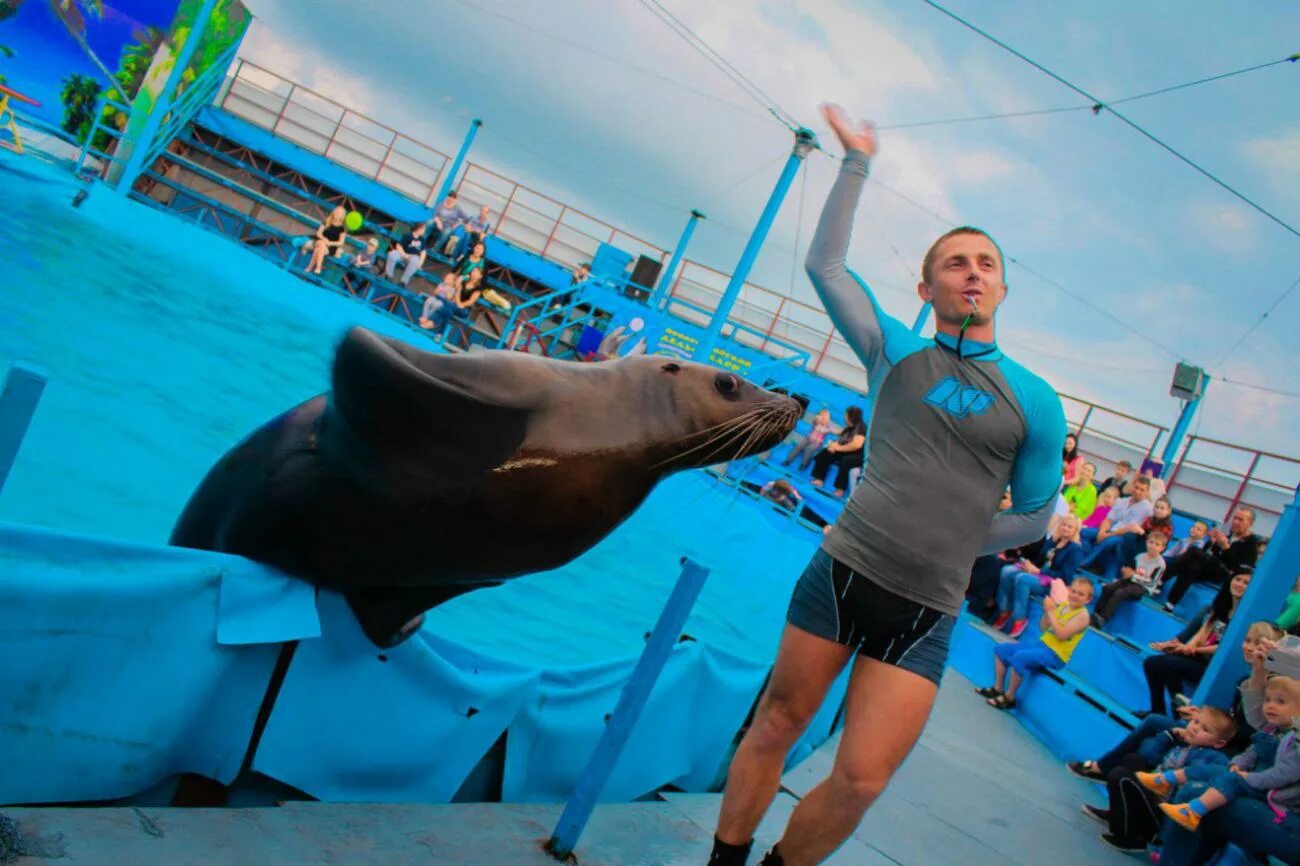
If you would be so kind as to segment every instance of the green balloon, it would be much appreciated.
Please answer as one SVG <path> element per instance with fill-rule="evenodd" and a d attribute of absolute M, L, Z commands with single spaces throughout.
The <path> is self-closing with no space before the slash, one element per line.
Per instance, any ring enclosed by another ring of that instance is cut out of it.
<path fill-rule="evenodd" d="M 347 230 L 353 232 L 357 231 L 363 226 L 364 222 L 362 215 L 358 211 L 353 211 L 347 214 L 345 222 Z"/>

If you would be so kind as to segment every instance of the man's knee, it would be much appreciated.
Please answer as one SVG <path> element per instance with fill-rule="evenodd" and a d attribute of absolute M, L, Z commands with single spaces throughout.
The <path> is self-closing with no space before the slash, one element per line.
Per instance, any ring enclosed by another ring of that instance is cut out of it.
<path fill-rule="evenodd" d="M 865 812 L 887 787 L 891 775 L 884 767 L 868 768 L 856 768 L 837 765 L 833 770 L 830 778 L 842 803 L 860 812 Z"/>
<path fill-rule="evenodd" d="M 765 696 L 761 702 L 749 732 L 754 747 L 765 750 L 778 750 L 783 753 L 789 750 L 804 732 L 816 711 L 815 707 L 811 709 L 801 707 L 787 698 Z"/>

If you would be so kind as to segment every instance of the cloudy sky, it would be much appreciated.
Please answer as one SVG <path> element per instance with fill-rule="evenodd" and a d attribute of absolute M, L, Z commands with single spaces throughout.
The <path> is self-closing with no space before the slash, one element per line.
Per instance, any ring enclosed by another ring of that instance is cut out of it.
<path fill-rule="evenodd" d="M 1300 238 L 1229 194 L 1116 119 L 1084 110 L 1013 119 L 888 129 L 894 125 L 1087 104 L 1057 82 L 917 0 L 662 0 L 662 4 L 840 155 L 815 106 L 829 99 L 886 127 L 854 240 L 850 264 L 875 287 L 884 310 L 910 323 L 920 305 L 914 289 L 920 258 L 937 233 L 959 222 L 985 227 L 1020 264 L 1008 266 L 1009 297 L 998 318 L 1005 350 L 1063 391 L 1171 426 L 1179 407 L 1167 393 L 1174 362 L 1182 358 L 1230 380 L 1289 392 L 1281 394 L 1216 380 L 1206 395 L 1197 433 L 1300 455 L 1299 288 L 1292 290 L 1239 348 L 1224 356 L 1300 278 Z M 471 116 L 485 121 L 472 158 L 671 249 L 692 206 L 709 214 L 692 245 L 691 258 L 730 272 L 789 149 L 790 133 L 637 0 L 388 0 L 380 5 L 341 0 L 245 0 L 258 19 L 242 54 L 447 152 L 454 152 Z M 1052 4 L 955 0 L 944 5 L 1102 99 L 1115 99 L 1285 57 L 1299 49 L 1300 7 L 1288 0 L 1230 4 L 1199 2 Z M 1120 111 L 1294 227 L 1300 221 L 1300 63 L 1290 63 L 1128 104 Z M 838 165 L 824 154 L 813 154 L 787 200 L 751 280 L 783 294 L 816 301 L 799 262 Z M 1264 467 L 1294 485 L 1300 471 Z"/>

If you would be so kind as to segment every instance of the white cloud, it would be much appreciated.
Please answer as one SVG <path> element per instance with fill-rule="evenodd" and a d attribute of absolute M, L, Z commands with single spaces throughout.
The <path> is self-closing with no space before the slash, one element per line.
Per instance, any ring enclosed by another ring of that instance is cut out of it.
<path fill-rule="evenodd" d="M 950 175 L 956 180 L 967 184 L 980 185 L 993 181 L 1003 179 L 1015 173 L 1016 165 L 1009 157 L 994 151 L 984 150 L 975 150 L 960 153 L 949 159 L 947 165 Z"/>
<path fill-rule="evenodd" d="M 1293 130 L 1277 136 L 1254 138 L 1244 142 L 1240 145 L 1246 156 L 1267 171 L 1289 176 L 1293 179 L 1300 178 L 1300 130 Z"/>
<path fill-rule="evenodd" d="M 1204 201 L 1192 205 L 1188 213 L 1193 227 L 1203 239 L 1218 249 L 1227 252 L 1244 253 L 1253 249 L 1256 241 L 1255 220 L 1243 207 L 1233 204 L 1211 204 Z"/>

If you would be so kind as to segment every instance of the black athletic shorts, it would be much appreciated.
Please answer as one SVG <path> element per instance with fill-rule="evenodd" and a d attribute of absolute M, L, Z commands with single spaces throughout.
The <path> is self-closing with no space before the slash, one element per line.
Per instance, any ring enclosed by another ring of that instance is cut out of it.
<path fill-rule="evenodd" d="M 893 593 L 873 583 L 819 548 L 795 586 L 786 621 L 802 630 L 857 649 L 858 654 L 911 671 L 939 685 L 947 658 L 949 643 L 955 617 Z"/>

